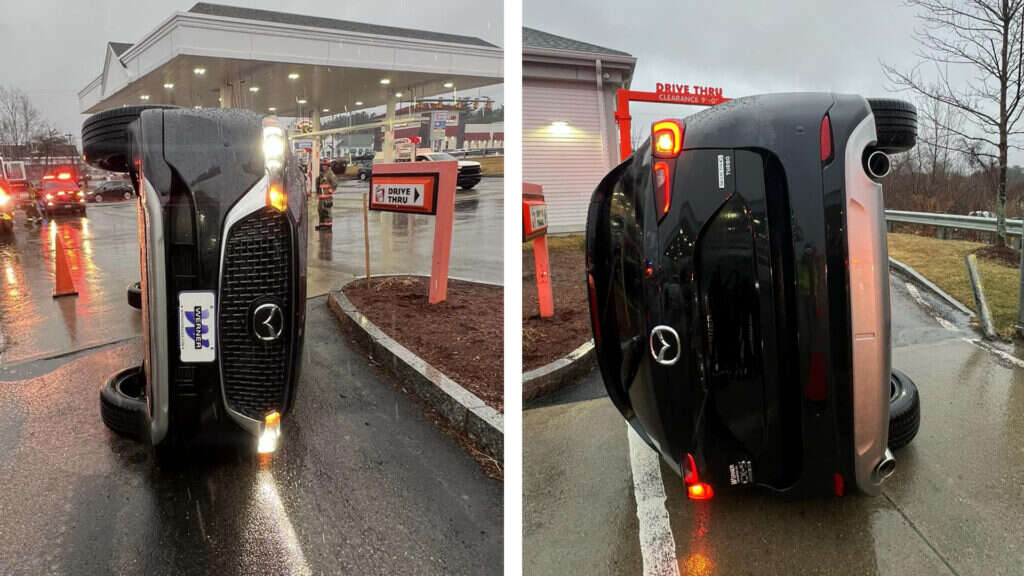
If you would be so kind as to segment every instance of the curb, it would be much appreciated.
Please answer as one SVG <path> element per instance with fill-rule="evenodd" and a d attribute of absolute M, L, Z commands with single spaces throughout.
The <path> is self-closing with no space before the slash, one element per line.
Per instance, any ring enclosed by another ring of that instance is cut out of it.
<path fill-rule="evenodd" d="M 594 343 L 592 338 L 565 356 L 538 368 L 529 371 L 523 374 L 523 404 L 533 399 L 551 394 L 575 382 L 577 378 L 593 369 L 596 364 L 596 360 Z"/>
<path fill-rule="evenodd" d="M 930 291 L 964 314 L 970 317 L 976 316 L 975 312 L 944 291 L 911 267 L 901 262 L 890 257 L 889 262 L 890 267 L 901 273 L 920 286 Z"/>
<path fill-rule="evenodd" d="M 328 293 L 328 306 L 341 323 L 343 328 L 362 346 L 366 348 L 374 359 L 384 365 L 404 383 L 408 384 L 413 392 L 446 419 L 456 429 L 479 443 L 487 453 L 499 460 L 503 459 L 503 415 L 470 392 L 384 333 L 357 309 L 340 289 Z"/>

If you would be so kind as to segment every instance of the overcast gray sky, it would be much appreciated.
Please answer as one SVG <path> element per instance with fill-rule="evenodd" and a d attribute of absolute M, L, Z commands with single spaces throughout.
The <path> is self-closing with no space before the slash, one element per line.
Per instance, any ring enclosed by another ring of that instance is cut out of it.
<path fill-rule="evenodd" d="M 78 112 L 77 92 L 102 72 L 107 41 L 133 43 L 154 29 L 175 11 L 188 11 L 197 1 L 190 0 L 0 0 L 0 84 L 19 87 L 29 93 L 37 107 L 62 133 L 73 133 L 77 140 L 83 118 Z M 439 3 L 416 0 L 291 0 L 287 2 L 264 0 L 221 0 L 216 3 L 320 16 L 385 25 L 474 36 L 499 46 L 503 45 L 503 16 L 501 0 L 445 0 Z M 501 89 L 490 89 L 481 94 L 500 98 Z"/>
<path fill-rule="evenodd" d="M 905 69 L 917 64 L 914 11 L 895 0 L 795 0 L 773 1 L 643 0 L 615 1 L 571 0 L 524 0 L 523 23 L 528 27 L 624 51 L 638 58 L 632 88 L 653 91 L 659 81 L 722 87 L 727 97 L 779 91 L 820 90 L 878 96 L 889 95 L 880 60 Z M 651 122 L 659 118 L 684 116 L 700 110 L 696 107 L 635 103 L 630 108 L 635 120 Z M 1011 163 L 1024 163 L 1024 155 L 1011 153 Z"/>

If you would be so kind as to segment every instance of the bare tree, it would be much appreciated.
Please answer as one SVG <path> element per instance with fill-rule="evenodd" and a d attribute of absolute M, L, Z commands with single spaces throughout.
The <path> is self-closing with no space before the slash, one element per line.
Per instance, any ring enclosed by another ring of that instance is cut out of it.
<path fill-rule="evenodd" d="M 0 142 L 17 145 L 27 144 L 40 135 L 47 127 L 40 114 L 24 91 L 20 89 L 0 86 Z"/>
<path fill-rule="evenodd" d="M 896 86 L 957 110 L 966 121 L 967 126 L 957 126 L 943 118 L 935 118 L 942 128 L 958 138 L 957 148 L 987 172 L 994 170 L 997 174 L 997 233 L 1002 244 L 1006 244 L 1005 216 L 1007 155 L 1010 137 L 1022 133 L 1015 130 L 1024 108 L 1021 101 L 1024 81 L 1024 51 L 1021 46 L 1024 35 L 1024 0 L 906 0 L 908 5 L 920 10 L 917 16 L 924 25 L 914 32 L 921 47 L 918 52 L 922 62 L 909 70 L 900 70 L 883 63 L 884 73 Z M 926 62 L 934 63 L 935 81 L 929 81 L 921 74 L 921 66 Z M 961 72 L 974 77 L 961 85 L 950 78 L 951 67 L 954 72 Z"/>

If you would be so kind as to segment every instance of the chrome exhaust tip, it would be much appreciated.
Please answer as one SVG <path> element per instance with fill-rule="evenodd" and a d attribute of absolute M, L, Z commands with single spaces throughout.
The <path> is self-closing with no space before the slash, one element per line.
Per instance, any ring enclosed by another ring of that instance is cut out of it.
<path fill-rule="evenodd" d="M 895 458 L 890 450 L 886 448 L 882 459 L 876 466 L 874 472 L 874 478 L 876 483 L 880 483 L 884 481 L 894 473 L 896 464 Z"/>
<path fill-rule="evenodd" d="M 869 175 L 876 179 L 881 179 L 887 176 L 891 170 L 891 162 L 889 156 L 885 153 L 879 150 L 874 150 L 869 154 L 865 160 L 865 168 Z"/>

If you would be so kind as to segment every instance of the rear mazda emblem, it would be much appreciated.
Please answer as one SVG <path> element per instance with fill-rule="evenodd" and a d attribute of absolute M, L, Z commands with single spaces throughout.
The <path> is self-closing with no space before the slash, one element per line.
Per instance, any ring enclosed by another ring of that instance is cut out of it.
<path fill-rule="evenodd" d="M 264 341 L 273 341 L 279 338 L 283 329 L 283 314 L 279 306 L 273 303 L 264 303 L 255 308 L 253 312 L 252 321 L 253 330 L 257 338 Z"/>
<path fill-rule="evenodd" d="M 653 328 L 650 338 L 650 350 L 653 357 L 659 364 L 669 366 L 674 364 L 678 361 L 681 351 L 678 333 L 670 326 L 660 325 Z"/>

